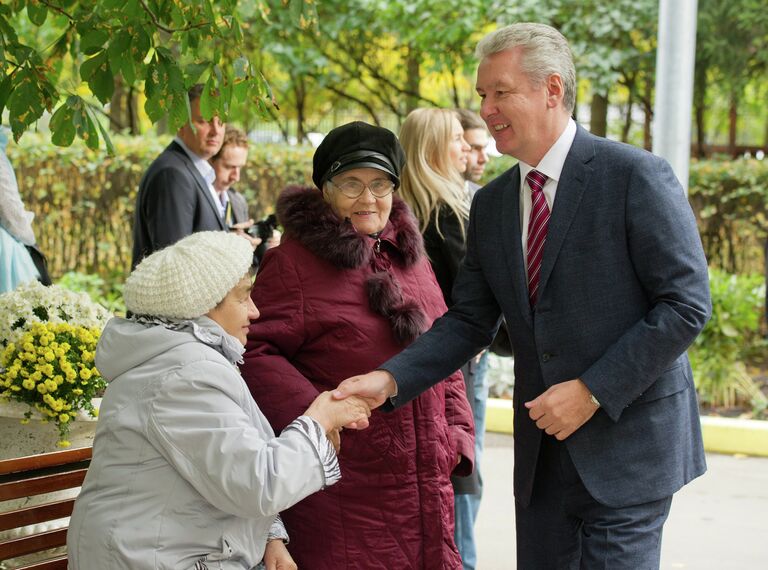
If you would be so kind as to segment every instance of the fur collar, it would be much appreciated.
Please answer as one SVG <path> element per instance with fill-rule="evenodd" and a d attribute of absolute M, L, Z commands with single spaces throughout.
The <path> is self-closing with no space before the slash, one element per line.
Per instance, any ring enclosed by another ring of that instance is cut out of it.
<path fill-rule="evenodd" d="M 359 234 L 348 220 L 340 221 L 318 190 L 313 188 L 292 186 L 283 191 L 277 202 L 277 217 L 284 229 L 286 236 L 297 240 L 315 255 L 341 269 L 351 269 L 371 267 L 372 272 L 366 280 L 366 292 L 371 310 L 389 320 L 394 337 L 402 344 L 408 344 L 426 329 L 427 321 L 423 311 L 415 300 L 406 299 L 394 274 L 389 269 L 389 258 L 395 258 L 406 268 L 413 267 L 424 255 L 423 240 L 414 217 L 406 204 L 397 196 L 393 196 L 393 204 L 388 224 L 379 236 L 385 250 L 396 252 L 395 256 L 383 256 L 374 254 L 374 243 L 369 236 Z"/>
<path fill-rule="evenodd" d="M 370 262 L 373 249 L 369 237 L 358 233 L 349 221 L 340 221 L 323 197 L 321 192 L 315 188 L 292 186 L 284 189 L 277 202 L 277 216 L 287 236 L 297 240 L 314 254 L 340 268 L 352 269 L 362 266 Z M 418 228 L 417 222 L 410 209 L 399 197 L 395 194 L 389 222 L 381 234 L 381 240 L 391 243 L 398 252 L 404 266 L 408 267 L 414 265 L 424 254 L 423 240 Z"/>

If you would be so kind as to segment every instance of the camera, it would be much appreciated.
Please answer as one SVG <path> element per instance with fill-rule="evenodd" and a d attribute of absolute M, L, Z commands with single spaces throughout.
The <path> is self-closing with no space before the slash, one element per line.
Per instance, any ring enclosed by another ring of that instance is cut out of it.
<path fill-rule="evenodd" d="M 274 231 L 277 227 L 277 220 L 275 214 L 270 214 L 265 218 L 256 222 L 250 227 L 244 230 L 249 235 L 254 238 L 257 237 L 261 239 L 263 244 L 272 237 Z"/>
<path fill-rule="evenodd" d="M 267 248 L 267 242 L 272 236 L 278 225 L 277 218 L 273 213 L 261 220 L 257 221 L 251 226 L 243 230 L 246 233 L 253 238 L 260 238 L 261 242 L 254 252 L 254 266 L 257 267 Z M 229 228 L 232 230 L 235 228 Z"/>

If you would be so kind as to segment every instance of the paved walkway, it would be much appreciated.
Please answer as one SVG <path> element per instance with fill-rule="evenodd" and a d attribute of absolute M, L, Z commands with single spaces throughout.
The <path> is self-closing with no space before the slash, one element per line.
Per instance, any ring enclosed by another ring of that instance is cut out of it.
<path fill-rule="evenodd" d="M 754 458 L 707 454 L 708 472 L 676 494 L 665 530 L 661 563 L 662 570 L 763 570 L 768 568 L 768 458 Z M 478 570 L 515 570 L 514 505 L 511 481 L 513 463 L 512 436 L 488 433 L 485 440 L 483 475 L 486 487 L 477 525 L 479 556 Z"/>

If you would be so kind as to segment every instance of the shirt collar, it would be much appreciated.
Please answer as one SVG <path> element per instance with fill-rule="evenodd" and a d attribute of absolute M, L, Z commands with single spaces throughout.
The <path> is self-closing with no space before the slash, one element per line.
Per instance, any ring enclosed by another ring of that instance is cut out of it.
<path fill-rule="evenodd" d="M 215 171 L 208 161 L 199 156 L 187 147 L 178 135 L 174 140 L 185 152 L 193 163 L 195 167 L 201 175 L 207 184 L 212 185 L 215 180 Z"/>
<path fill-rule="evenodd" d="M 572 145 L 576 132 L 576 125 L 572 118 L 569 119 L 565 129 L 557 140 L 550 148 L 539 163 L 535 168 L 538 171 L 547 176 L 548 179 L 558 182 L 566 159 Z M 520 160 L 521 179 L 524 180 L 527 175 L 534 167 Z"/>

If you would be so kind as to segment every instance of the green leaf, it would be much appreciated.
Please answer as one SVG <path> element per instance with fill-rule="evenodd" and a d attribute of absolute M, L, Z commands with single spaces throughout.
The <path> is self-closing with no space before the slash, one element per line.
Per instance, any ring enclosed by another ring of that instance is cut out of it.
<path fill-rule="evenodd" d="M 51 140 L 56 145 L 66 147 L 71 145 L 75 136 L 75 126 L 73 122 L 74 113 L 72 108 L 65 102 L 61 104 L 52 117 L 49 126 L 52 132 Z"/>
<path fill-rule="evenodd" d="M 720 328 L 722 333 L 727 337 L 738 337 L 739 333 L 734 326 L 728 323 L 723 323 Z"/>
<path fill-rule="evenodd" d="M 213 75 L 211 75 L 207 81 L 203 90 L 200 100 L 200 110 L 203 117 L 207 120 L 211 119 L 214 115 L 218 113 L 218 104 L 217 97 L 214 95 L 215 91 L 215 87 Z"/>
<path fill-rule="evenodd" d="M 97 126 L 102 137 L 104 139 L 108 154 L 111 156 L 115 156 L 115 149 L 107 130 L 103 126 L 99 120 L 89 112 L 93 120 Z"/>
<path fill-rule="evenodd" d="M 210 62 L 204 62 L 200 63 L 194 63 L 187 65 L 184 69 L 184 73 L 186 77 L 185 84 L 185 88 L 189 89 L 190 88 L 197 83 L 200 77 L 210 66 Z"/>
<path fill-rule="evenodd" d="M 86 144 L 90 148 L 94 150 L 98 148 L 99 142 L 98 133 L 93 122 L 87 112 L 84 104 L 82 101 L 78 106 L 74 108 L 74 113 L 73 120 L 77 134 Z"/>
<path fill-rule="evenodd" d="M 84 54 L 89 55 L 93 54 L 99 51 L 109 38 L 108 32 L 104 30 L 96 28 L 86 28 L 78 31 L 81 33 L 80 48 Z"/>
<path fill-rule="evenodd" d="M 32 71 L 24 68 L 15 75 L 15 85 L 11 85 L 11 93 L 7 103 L 9 114 L 10 124 L 14 135 L 14 139 L 18 140 L 26 129 L 40 118 L 45 108 L 44 94 L 39 87 Z"/>
<path fill-rule="evenodd" d="M 125 29 L 116 35 L 110 42 L 107 51 L 111 68 L 115 72 L 121 72 L 127 84 L 132 84 L 135 80 L 135 70 L 130 52 L 132 37 Z"/>
<path fill-rule="evenodd" d="M 7 75 L 0 83 L 0 118 L 2 115 L 4 109 L 12 90 L 12 75 Z"/>
<path fill-rule="evenodd" d="M 141 28 L 135 28 L 131 44 L 131 55 L 136 63 L 141 63 L 145 58 L 152 44 L 150 36 Z"/>
<path fill-rule="evenodd" d="M 234 76 L 236 78 L 246 78 L 248 74 L 249 62 L 247 58 L 242 56 L 234 60 L 233 64 Z"/>
<path fill-rule="evenodd" d="M 114 77 L 110 67 L 106 50 L 103 50 L 94 57 L 82 63 L 80 69 L 81 78 L 88 83 L 91 90 L 98 99 L 104 104 L 108 103 L 111 99 L 114 89 Z"/>
<path fill-rule="evenodd" d="M 4 36 L 7 43 L 14 44 L 18 42 L 18 37 L 13 28 L 6 19 L 5 17 L 0 17 L 0 35 Z"/>
<path fill-rule="evenodd" d="M 27 5 L 27 13 L 29 18 L 31 22 L 37 26 L 42 26 L 46 19 L 47 18 L 48 10 L 46 6 L 40 3 L 30 0 Z"/>

